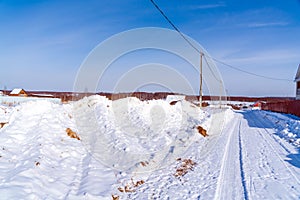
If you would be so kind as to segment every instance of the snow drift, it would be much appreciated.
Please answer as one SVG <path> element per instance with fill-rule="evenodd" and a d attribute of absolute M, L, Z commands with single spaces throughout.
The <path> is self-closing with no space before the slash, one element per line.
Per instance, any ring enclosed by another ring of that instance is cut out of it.
<path fill-rule="evenodd" d="M 170 165 L 175 162 L 176 158 L 185 153 L 192 143 L 203 139 L 197 132 L 194 127 L 203 123 L 208 114 L 185 100 L 172 105 L 162 100 L 140 101 L 136 98 L 129 98 L 111 101 L 101 96 L 92 96 L 70 104 L 60 104 L 44 101 L 27 102 L 14 107 L 1 106 L 1 121 L 10 122 L 0 129 L 0 142 L 1 146 L 0 159 L 0 190 L 1 196 L 7 199 L 21 199 L 25 197 L 31 199 L 53 199 L 76 198 L 81 199 L 82 196 L 93 197 L 111 198 L 110 195 L 117 192 L 117 185 L 120 180 L 120 176 L 124 178 L 133 173 L 144 172 L 150 172 Z M 66 132 L 68 128 L 79 134 L 80 140 L 69 137 Z M 147 163 L 144 167 L 141 162 Z"/>

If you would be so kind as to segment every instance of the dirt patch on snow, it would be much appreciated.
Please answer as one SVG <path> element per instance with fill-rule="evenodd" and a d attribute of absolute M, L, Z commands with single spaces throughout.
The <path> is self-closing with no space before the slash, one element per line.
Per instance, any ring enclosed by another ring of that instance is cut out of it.
<path fill-rule="evenodd" d="M 117 195 L 112 195 L 112 200 L 119 200 L 121 198 Z"/>
<path fill-rule="evenodd" d="M 0 128 L 1 128 L 5 125 L 9 123 L 7 122 L 0 122 Z"/>
<path fill-rule="evenodd" d="M 197 129 L 200 134 L 204 137 L 207 137 L 208 136 L 207 132 L 203 127 L 199 126 L 197 126 Z"/>
<path fill-rule="evenodd" d="M 69 128 L 67 128 L 66 131 L 68 136 L 72 138 L 74 138 L 80 140 L 80 138 L 77 133 L 72 130 Z"/>
<path fill-rule="evenodd" d="M 193 171 L 194 167 L 196 164 L 197 163 L 190 159 L 184 159 L 178 158 L 177 161 L 181 163 L 179 165 L 176 169 L 176 171 L 174 175 L 175 177 L 179 178 L 183 176 L 189 172 L 189 171 Z"/>
<path fill-rule="evenodd" d="M 128 193 L 135 192 L 136 188 L 137 188 L 141 185 L 145 183 L 144 180 L 141 180 L 134 182 L 132 178 L 131 181 L 131 182 L 126 184 L 124 187 L 119 187 L 118 190 L 123 193 L 123 192 Z"/>

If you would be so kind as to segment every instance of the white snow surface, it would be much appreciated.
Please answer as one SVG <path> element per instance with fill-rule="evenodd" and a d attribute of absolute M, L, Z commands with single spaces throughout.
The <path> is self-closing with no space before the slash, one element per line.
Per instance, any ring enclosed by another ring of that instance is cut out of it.
<path fill-rule="evenodd" d="M 184 100 L 177 102 L 174 106 L 163 100 L 141 101 L 136 98 L 129 98 L 111 101 L 101 96 L 93 96 L 68 104 L 60 104 L 44 100 L 23 103 L 14 107 L 0 105 L 0 122 L 8 122 L 0 130 L 0 199 L 112 199 L 112 195 L 117 196 L 121 199 L 300 199 L 300 119 L 286 115 L 263 111 L 234 111 L 229 108 L 217 108 L 209 107 L 201 110 L 196 106 Z M 174 176 L 185 158 L 197 163 L 182 176 Z M 66 132 L 67 127 L 79 134 L 80 140 L 68 136 Z M 208 131 L 208 137 L 201 136 L 196 128 L 199 124 Z M 131 191 L 121 192 L 127 187 Z"/>

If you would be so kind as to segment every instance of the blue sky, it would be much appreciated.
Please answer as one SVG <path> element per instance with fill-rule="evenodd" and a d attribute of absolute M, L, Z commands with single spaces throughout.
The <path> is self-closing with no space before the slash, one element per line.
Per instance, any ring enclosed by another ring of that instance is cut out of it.
<path fill-rule="evenodd" d="M 0 65 L 1 69 L 0 78 L 0 89 L 6 88 L 22 87 L 28 90 L 43 90 L 72 91 L 75 77 L 80 65 L 92 49 L 109 37 L 120 32 L 135 28 L 148 27 L 157 27 L 172 28 L 148 0 L 90 0 L 82 1 L 60 0 L 0 0 Z M 300 60 L 300 0 L 255 0 L 239 1 L 235 0 L 219 1 L 187 0 L 183 1 L 177 0 L 169 1 L 157 0 L 155 1 L 181 31 L 198 42 L 214 57 L 227 63 L 245 70 L 259 74 L 273 77 L 293 80 Z M 275 81 L 249 75 L 236 71 L 217 63 L 219 69 L 222 75 L 227 92 L 231 95 L 264 96 L 294 96 L 295 84 L 290 81 Z M 132 54 L 124 63 L 130 66 L 130 60 L 139 60 L 138 64 L 151 62 L 151 58 L 157 58 L 153 61 L 173 66 L 191 80 L 195 91 L 198 91 L 197 75 L 193 70 L 189 73 L 170 60 L 170 56 L 163 53 L 158 56 L 156 52 L 149 57 L 146 51 L 144 56 Z M 125 72 L 121 62 L 116 62 L 120 64 L 110 73 L 115 74 Z M 100 89 L 108 91 L 112 88 L 104 86 Z M 107 78 L 107 85 L 109 85 L 109 78 Z"/>

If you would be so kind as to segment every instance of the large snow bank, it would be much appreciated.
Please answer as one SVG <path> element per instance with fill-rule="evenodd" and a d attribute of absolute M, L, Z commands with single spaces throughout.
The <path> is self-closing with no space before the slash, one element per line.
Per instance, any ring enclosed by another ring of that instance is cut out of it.
<path fill-rule="evenodd" d="M 104 97 L 98 96 L 93 96 L 74 103 L 74 114 L 78 131 L 84 144 L 93 156 L 108 166 L 120 170 L 129 170 L 136 169 L 136 164 L 144 160 L 148 160 L 150 164 L 143 170 L 152 170 L 163 165 L 168 165 L 170 161 L 186 150 L 195 137 L 195 126 L 201 123 L 205 117 L 205 113 L 200 111 L 197 107 L 185 101 L 179 102 L 172 106 L 167 102 L 162 100 L 142 101 L 134 97 L 117 100 L 112 102 Z"/>
<path fill-rule="evenodd" d="M 141 101 L 135 98 L 130 98 L 111 101 L 101 96 L 92 96 L 70 104 L 58 104 L 48 101 L 26 102 L 14 107 L 0 106 L 0 119 L 9 122 L 0 131 L 0 195 L 6 199 L 81 199 L 85 197 L 100 199 L 104 198 L 111 199 L 111 194 L 118 193 L 117 186 L 121 179 L 128 179 L 138 172 L 149 172 L 172 164 L 176 158 L 185 153 L 193 142 L 200 142 L 206 140 L 196 132 L 195 126 L 200 124 L 209 129 L 209 124 L 204 120 L 210 116 L 189 102 L 181 101 L 172 106 L 163 100 Z M 79 134 L 81 141 L 71 138 L 65 133 L 66 128 L 70 128 Z M 143 160 L 148 166 L 139 165 Z"/>

